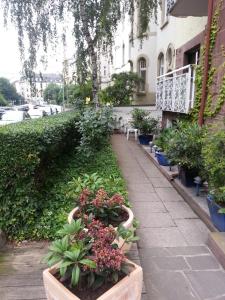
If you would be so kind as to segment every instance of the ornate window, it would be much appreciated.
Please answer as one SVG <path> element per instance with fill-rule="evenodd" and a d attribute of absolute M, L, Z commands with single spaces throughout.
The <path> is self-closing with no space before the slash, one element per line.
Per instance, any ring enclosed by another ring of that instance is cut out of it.
<path fill-rule="evenodd" d="M 164 59 L 164 54 L 161 52 L 158 57 L 158 76 L 160 76 L 164 74 L 164 62 L 165 64 Z"/>
<path fill-rule="evenodd" d="M 142 80 L 139 86 L 139 92 L 145 92 L 146 84 L 146 80 L 147 68 L 146 59 L 144 58 L 140 58 L 138 63 L 139 71 L 139 76 L 140 76 Z"/>
<path fill-rule="evenodd" d="M 168 0 L 162 0 L 161 5 L 161 25 L 163 26 L 168 20 Z"/>

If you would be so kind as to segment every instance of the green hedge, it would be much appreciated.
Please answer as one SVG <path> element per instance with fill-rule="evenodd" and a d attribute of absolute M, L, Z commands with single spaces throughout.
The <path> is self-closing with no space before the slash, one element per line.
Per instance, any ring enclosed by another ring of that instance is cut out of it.
<path fill-rule="evenodd" d="M 77 121 L 79 121 L 79 115 L 73 112 L 69 112 L 50 117 L 0 127 L 0 227 L 11 238 L 20 235 L 20 238 L 28 238 L 24 233 L 28 231 L 29 225 L 31 228 L 42 214 L 42 211 L 47 204 L 42 201 L 49 201 L 43 196 L 47 188 L 46 183 L 49 175 L 54 170 L 54 166 L 60 156 L 69 151 L 78 144 L 80 137 L 77 128 Z"/>

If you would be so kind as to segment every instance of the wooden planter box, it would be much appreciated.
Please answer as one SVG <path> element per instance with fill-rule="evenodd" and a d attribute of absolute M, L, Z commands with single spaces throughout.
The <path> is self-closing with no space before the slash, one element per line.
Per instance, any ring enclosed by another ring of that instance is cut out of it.
<path fill-rule="evenodd" d="M 124 228 L 128 229 L 132 229 L 134 217 L 134 215 L 131 209 L 123 205 L 122 208 L 127 212 L 129 217 L 128 218 L 123 224 Z M 119 240 L 115 240 L 114 243 L 119 245 L 117 246 L 125 253 L 129 251 L 132 245 L 132 243 L 125 243 L 124 245 L 124 238 L 123 240 L 120 236 Z M 71 224 L 75 217 L 77 212 L 79 211 L 79 207 L 76 207 L 69 213 L 68 218 L 68 223 Z"/>
<path fill-rule="evenodd" d="M 142 268 L 130 261 L 127 262 L 134 264 L 134 269 L 129 275 L 125 277 L 116 284 L 110 289 L 102 295 L 95 300 L 141 300 L 143 276 Z M 71 292 L 60 282 L 53 276 L 57 271 L 56 267 L 49 268 L 51 269 L 46 269 L 43 273 L 43 277 L 46 294 L 48 300 L 82 300 L 77 297 Z"/>

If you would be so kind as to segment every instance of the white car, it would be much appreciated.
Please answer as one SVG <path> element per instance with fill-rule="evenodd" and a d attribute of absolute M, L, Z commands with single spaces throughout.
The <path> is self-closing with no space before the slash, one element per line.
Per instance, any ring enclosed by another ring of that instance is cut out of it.
<path fill-rule="evenodd" d="M 31 119 L 35 119 L 43 117 L 43 111 L 39 109 L 30 109 L 28 112 L 28 113 L 31 118 Z"/>
<path fill-rule="evenodd" d="M 0 121 L 0 125 L 5 125 L 20 122 L 26 119 L 28 119 L 30 118 L 28 114 L 26 112 L 22 111 L 6 111 L 2 116 L 1 120 Z"/>

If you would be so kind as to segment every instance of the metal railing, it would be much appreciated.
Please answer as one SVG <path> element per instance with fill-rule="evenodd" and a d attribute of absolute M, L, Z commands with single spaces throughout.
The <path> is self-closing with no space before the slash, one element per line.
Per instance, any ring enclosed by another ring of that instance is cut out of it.
<path fill-rule="evenodd" d="M 188 65 L 178 69 L 158 77 L 157 77 L 156 100 L 156 106 L 159 110 L 183 113 L 187 114 L 194 105 L 195 87 L 195 65 Z"/>

